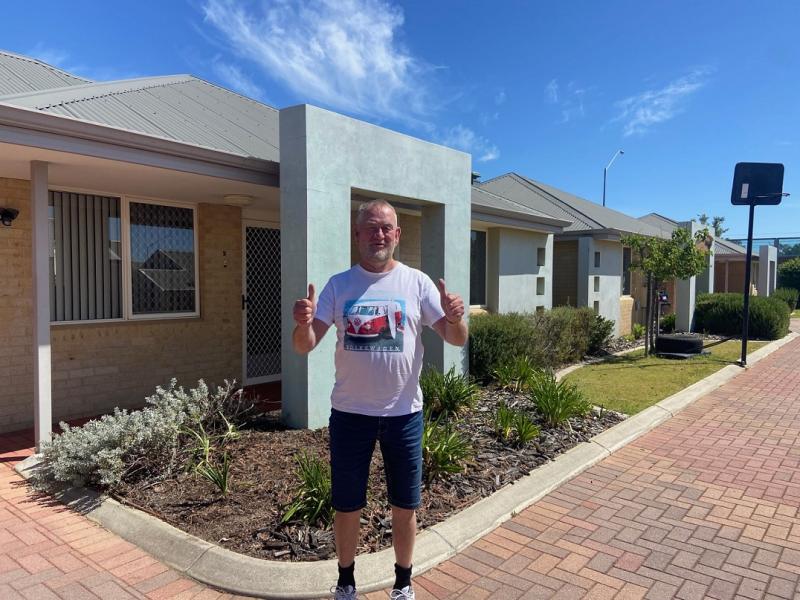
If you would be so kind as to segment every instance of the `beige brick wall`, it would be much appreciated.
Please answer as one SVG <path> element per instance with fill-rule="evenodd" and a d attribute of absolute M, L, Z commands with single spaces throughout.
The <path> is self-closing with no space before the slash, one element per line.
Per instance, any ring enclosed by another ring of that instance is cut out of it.
<path fill-rule="evenodd" d="M 578 241 L 555 241 L 553 245 L 553 306 L 561 306 L 566 305 L 577 306 L 578 287 L 577 283 L 578 275 Z"/>
<path fill-rule="evenodd" d="M 53 414 L 55 419 L 94 415 L 121 407 L 139 407 L 158 385 L 165 385 L 175 376 L 184 387 L 193 387 L 201 377 L 208 383 L 222 383 L 224 378 L 240 380 L 242 372 L 242 322 L 240 298 L 242 281 L 241 214 L 240 208 L 201 204 L 198 209 L 199 278 L 201 314 L 199 318 L 51 326 L 53 385 Z M 0 432 L 31 426 L 33 418 L 31 245 L 29 182 L 0 179 L 0 191 L 8 204 L 20 208 L 21 212 L 13 227 L 0 229 L 0 316 L 3 323 L 16 323 L 0 330 L 0 356 L 8 355 L 12 362 L 8 367 L 0 367 L 0 375 L 10 376 L 10 385 L 0 386 Z"/>
<path fill-rule="evenodd" d="M 619 336 L 630 334 L 635 317 L 635 312 L 634 308 L 635 304 L 634 297 L 624 295 L 620 297 Z"/>
<path fill-rule="evenodd" d="M 0 206 L 15 208 L 21 211 L 11 227 L 0 226 L 0 379 L 3 383 L 0 387 L 0 430 L 6 431 L 20 428 L 32 423 L 33 356 L 32 261 L 30 195 L 30 183 L 25 180 L 0 178 Z"/>

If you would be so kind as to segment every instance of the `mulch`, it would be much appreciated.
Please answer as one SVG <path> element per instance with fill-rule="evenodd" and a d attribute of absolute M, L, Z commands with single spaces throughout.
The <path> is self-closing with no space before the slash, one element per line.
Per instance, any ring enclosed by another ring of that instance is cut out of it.
<path fill-rule="evenodd" d="M 190 472 L 181 472 L 166 480 L 138 481 L 123 485 L 113 493 L 117 499 L 150 513 L 182 530 L 233 551 L 262 559 L 298 561 L 324 560 L 335 556 L 332 530 L 293 522 L 281 525 L 281 518 L 297 484 L 295 456 L 302 450 L 328 459 L 328 428 L 317 430 L 290 430 L 280 424 L 280 413 L 276 411 L 254 417 L 243 427 L 240 438 L 225 445 L 231 457 L 231 490 L 224 497 L 206 480 Z M 462 473 L 448 475 L 424 487 L 421 506 L 417 514 L 419 529 L 427 528 L 524 476 L 540 465 L 622 420 L 622 416 L 606 410 L 570 420 L 571 427 L 547 428 L 537 420 L 528 396 L 497 389 L 483 389 L 477 407 L 458 420 L 457 429 L 471 441 L 474 455 Z M 374 552 L 391 546 L 391 513 L 386 498 L 382 459 L 376 448 L 371 466 L 367 507 L 362 511 L 362 524 L 358 553 Z M 521 448 L 499 441 L 493 432 L 492 415 L 500 401 L 528 411 L 541 428 L 540 437 Z"/>

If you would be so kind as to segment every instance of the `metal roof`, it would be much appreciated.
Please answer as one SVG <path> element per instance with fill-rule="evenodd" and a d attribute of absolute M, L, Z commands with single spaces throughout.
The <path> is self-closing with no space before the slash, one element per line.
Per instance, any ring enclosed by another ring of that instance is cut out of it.
<path fill-rule="evenodd" d="M 746 254 L 746 248 L 736 243 L 726 239 L 716 238 L 715 241 L 715 256 L 724 256 L 735 257 L 739 256 L 744 257 Z M 751 254 L 756 257 L 759 255 L 754 250 Z"/>
<path fill-rule="evenodd" d="M 80 84 L 0 96 L 0 103 L 27 108 L 80 120 L 114 127 L 222 151 L 237 155 L 278 162 L 278 110 L 189 75 L 177 75 L 94 83 L 81 81 Z"/>
<path fill-rule="evenodd" d="M 570 221 L 559 219 L 528 207 L 483 189 L 474 185 L 472 188 L 471 199 L 472 206 L 477 209 L 486 208 L 500 211 L 514 217 L 522 217 L 529 221 L 537 222 L 558 227 L 565 227 L 569 225 Z"/>
<path fill-rule="evenodd" d="M 82 84 L 87 83 L 88 80 L 75 76 L 35 59 L 0 50 L 0 95 L 15 94 L 33 91 Z"/>
<path fill-rule="evenodd" d="M 525 206 L 560 219 L 571 221 L 571 225 L 565 228 L 564 233 L 603 231 L 613 230 L 624 234 L 635 233 L 656 237 L 667 237 L 661 229 L 612 209 L 604 207 L 559 189 L 533 180 L 512 172 L 478 184 L 483 188 Z"/>

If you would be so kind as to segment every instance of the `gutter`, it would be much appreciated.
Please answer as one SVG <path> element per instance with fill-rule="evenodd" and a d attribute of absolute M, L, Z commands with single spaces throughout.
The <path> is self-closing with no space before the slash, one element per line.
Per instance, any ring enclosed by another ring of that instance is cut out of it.
<path fill-rule="evenodd" d="M 274 187 L 279 186 L 279 162 L 243 156 L 105 125 L 101 125 L 21 107 L 0 103 L 0 142 L 89 156 L 241 181 Z"/>

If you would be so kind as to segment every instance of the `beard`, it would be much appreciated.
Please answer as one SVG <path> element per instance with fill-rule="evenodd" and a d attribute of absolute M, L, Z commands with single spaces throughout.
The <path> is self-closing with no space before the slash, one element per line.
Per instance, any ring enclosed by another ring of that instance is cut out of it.
<path fill-rule="evenodd" d="M 366 252 L 367 256 L 365 258 L 372 260 L 376 262 L 385 262 L 389 260 L 392 256 L 394 251 L 394 245 L 387 245 L 381 248 L 375 248 L 369 247 Z"/>

